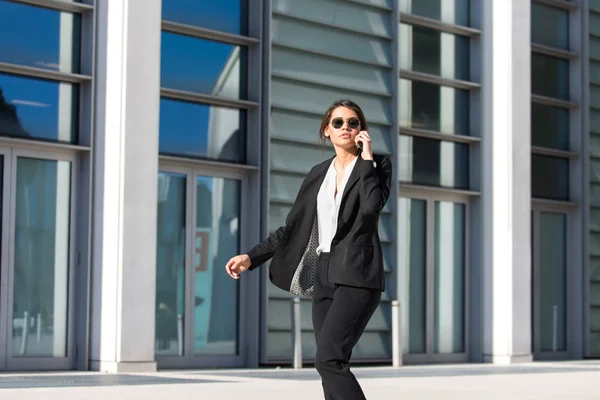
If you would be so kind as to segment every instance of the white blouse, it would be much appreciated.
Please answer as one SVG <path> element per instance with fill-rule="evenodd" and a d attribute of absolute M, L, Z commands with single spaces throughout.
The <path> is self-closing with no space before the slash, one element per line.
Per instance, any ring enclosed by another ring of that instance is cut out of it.
<path fill-rule="evenodd" d="M 345 187 L 358 158 L 356 158 L 349 164 L 345 167 L 344 178 L 336 195 L 337 172 L 334 165 L 335 157 L 327 172 L 318 194 L 317 201 L 317 211 L 318 225 L 319 245 L 316 250 L 317 255 L 323 252 L 330 252 L 331 243 L 337 230 L 337 226 L 339 210 Z"/>

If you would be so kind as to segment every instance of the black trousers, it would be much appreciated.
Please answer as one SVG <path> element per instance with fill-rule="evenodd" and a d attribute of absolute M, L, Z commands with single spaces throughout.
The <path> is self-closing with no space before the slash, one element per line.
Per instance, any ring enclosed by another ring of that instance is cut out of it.
<path fill-rule="evenodd" d="M 381 291 L 340 285 L 330 284 L 327 278 L 327 273 L 330 257 L 330 253 L 321 253 L 318 264 L 313 296 L 312 315 L 317 347 L 316 358 L 316 368 L 322 379 L 322 384 L 326 400 L 345 400 L 366 399 L 364 394 L 358 382 L 349 367 L 349 363 L 353 349 L 378 305 L 381 297 Z"/>

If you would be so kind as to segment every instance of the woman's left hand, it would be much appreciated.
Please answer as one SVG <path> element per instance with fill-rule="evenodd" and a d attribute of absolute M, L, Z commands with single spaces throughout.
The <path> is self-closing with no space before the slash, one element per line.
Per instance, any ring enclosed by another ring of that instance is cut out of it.
<path fill-rule="evenodd" d="M 362 144 L 362 150 L 361 155 L 364 160 L 373 160 L 372 143 L 371 139 L 367 131 L 360 131 L 358 135 L 354 138 L 357 145 L 360 141 Z"/>

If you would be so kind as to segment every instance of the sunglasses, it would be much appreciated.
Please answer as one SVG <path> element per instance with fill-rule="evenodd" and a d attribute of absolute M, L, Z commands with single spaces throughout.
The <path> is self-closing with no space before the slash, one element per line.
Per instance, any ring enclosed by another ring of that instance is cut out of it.
<path fill-rule="evenodd" d="M 352 129 L 356 129 L 360 126 L 360 122 L 358 118 L 351 118 L 347 119 L 348 127 Z M 333 128 L 338 129 L 342 128 L 344 124 L 344 119 L 340 118 L 336 118 L 332 119 L 331 124 Z"/>

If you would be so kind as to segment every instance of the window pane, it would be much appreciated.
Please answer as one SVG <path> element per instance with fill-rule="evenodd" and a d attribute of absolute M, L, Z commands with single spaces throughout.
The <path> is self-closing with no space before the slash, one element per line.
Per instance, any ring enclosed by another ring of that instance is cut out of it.
<path fill-rule="evenodd" d="M 404 328 L 402 336 L 404 353 L 426 353 L 426 305 L 427 301 L 426 290 L 426 202 L 422 200 L 399 198 L 398 213 L 399 229 L 398 234 L 399 274 L 398 284 L 403 294 L 403 303 L 402 324 Z"/>
<path fill-rule="evenodd" d="M 532 154 L 532 197 L 553 199 L 560 200 L 569 200 L 569 161 L 566 159 Z"/>
<path fill-rule="evenodd" d="M 595 108 L 600 108 L 600 87 L 594 86 L 590 86 L 590 105 Z"/>
<path fill-rule="evenodd" d="M 532 132 L 532 145 L 537 146 L 562 150 L 569 150 L 569 111 L 565 109 L 543 105 L 533 103 L 531 106 Z"/>
<path fill-rule="evenodd" d="M 210 41 L 172 33 L 162 32 L 161 55 L 161 86 L 167 88 L 200 93 L 230 98 L 247 99 L 247 83 L 246 78 L 247 70 L 247 49 L 237 46 Z"/>
<path fill-rule="evenodd" d="M 194 349 L 196 354 L 227 355 L 235 355 L 238 351 L 238 281 L 232 279 L 223 272 L 223 267 L 233 255 L 239 254 L 240 200 L 241 193 L 240 182 L 235 180 L 201 176 L 197 178 L 196 207 L 197 216 L 194 243 L 195 304 L 194 309 Z"/>
<path fill-rule="evenodd" d="M 469 150 L 468 145 L 417 137 L 405 136 L 401 135 L 399 144 L 400 154 L 399 178 L 402 182 L 434 186 L 464 189 L 469 189 Z"/>
<path fill-rule="evenodd" d="M 400 79 L 400 123 L 401 127 L 424 129 L 450 134 L 469 135 L 469 110 L 470 104 L 468 91 L 424 82 Z"/>
<path fill-rule="evenodd" d="M 247 25 L 247 0 L 221 0 L 217 1 L 211 0 L 162 0 L 162 19 L 171 21 L 240 35 L 247 35 L 248 30 Z"/>
<path fill-rule="evenodd" d="M 531 4 L 531 39 L 533 43 L 559 48 L 569 50 L 569 11 L 560 9 L 546 5 L 533 2 Z"/>
<path fill-rule="evenodd" d="M 593 83 L 600 85 L 600 62 L 592 61 L 591 60 L 589 66 L 590 82 Z"/>
<path fill-rule="evenodd" d="M 590 34 L 600 36 L 600 16 L 596 13 L 589 12 L 589 26 Z"/>
<path fill-rule="evenodd" d="M 470 24 L 469 12 L 470 4 L 469 0 L 399 0 L 399 7 L 401 12 L 412 14 L 428 18 L 439 20 L 446 23 L 467 26 Z"/>
<path fill-rule="evenodd" d="M 12 334 L 12 354 L 16 357 L 36 356 L 61 358 L 67 356 L 68 318 L 68 301 L 69 283 L 71 164 L 65 161 L 45 160 L 19 157 L 17 160 L 15 218 L 14 235 L 14 274 Z"/>
<path fill-rule="evenodd" d="M 79 100 L 78 87 L 71 84 L 39 79 L 28 78 L 0 73 L 0 135 L 4 136 L 21 137 L 72 143 L 77 143 L 78 129 L 78 106 Z"/>
<path fill-rule="evenodd" d="M 532 91 L 534 94 L 566 100 L 569 100 L 569 65 L 568 61 L 540 54 L 533 53 L 531 56 L 532 70 Z"/>
<path fill-rule="evenodd" d="M 156 305 L 156 355 L 184 355 L 185 292 L 186 234 L 185 230 L 186 222 L 186 176 L 182 174 L 160 172 L 158 176 L 157 248 Z"/>
<path fill-rule="evenodd" d="M 162 98 L 160 104 L 160 117 L 159 150 L 161 154 L 170 154 L 188 157 L 220 159 L 224 161 L 241 162 L 245 161 L 246 117 L 246 111 L 197 103 L 187 102 Z"/>
<path fill-rule="evenodd" d="M 590 53 L 590 57 L 597 60 L 600 60 L 600 38 L 592 37 L 590 37 L 589 45 Z"/>
<path fill-rule="evenodd" d="M 465 217 L 465 205 L 442 201 L 435 201 L 435 308 L 434 351 L 438 353 L 460 353 L 465 352 Z"/>
<path fill-rule="evenodd" d="M 540 212 L 540 243 L 539 266 L 539 291 L 540 351 L 566 351 L 566 224 L 566 216 L 562 214 Z"/>
<path fill-rule="evenodd" d="M 0 0 L 0 37 L 4 38 L 0 43 L 0 62 L 4 62 L 64 72 L 71 72 L 78 73 L 80 58 L 79 54 L 81 30 L 80 25 L 80 16 L 71 13 L 55 11 L 44 8 L 23 5 L 4 0 Z"/>
<path fill-rule="evenodd" d="M 400 57 L 401 69 L 415 71 L 440 76 L 451 79 L 469 80 L 469 41 L 466 37 L 455 35 L 424 27 L 400 24 L 400 39 L 402 43 L 400 47 Z"/>

